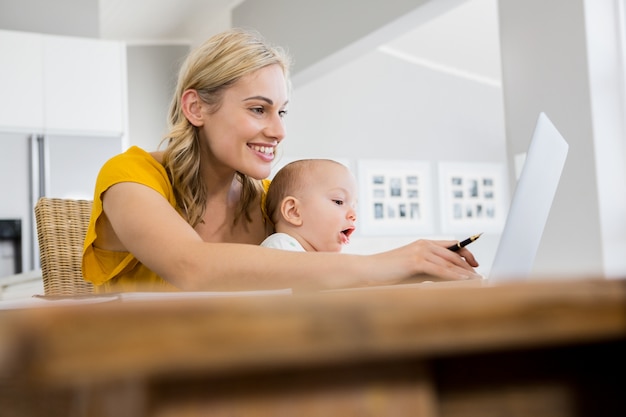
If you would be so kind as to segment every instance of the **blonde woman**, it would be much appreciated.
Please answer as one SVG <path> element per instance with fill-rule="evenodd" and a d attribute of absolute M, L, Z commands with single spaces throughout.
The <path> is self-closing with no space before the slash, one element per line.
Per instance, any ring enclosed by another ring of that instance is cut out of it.
<path fill-rule="evenodd" d="M 269 183 L 267 179 L 278 147 L 286 135 L 284 120 L 289 100 L 289 58 L 280 48 L 271 46 L 254 32 L 232 29 L 211 38 L 191 52 L 181 69 L 169 116 L 170 128 L 163 151 L 150 152 L 134 147 L 108 161 L 102 168 L 96 183 L 92 216 L 84 245 L 82 269 L 85 279 L 95 284 L 97 292 L 124 291 L 145 291 L 246 290 L 284 288 L 310 290 L 393 284 L 408 278 L 424 275 L 449 280 L 459 280 L 477 276 L 472 268 L 478 265 L 467 248 L 453 252 L 445 248 L 457 242 L 419 240 L 405 246 L 375 255 L 359 255 L 313 252 L 291 252 L 262 247 L 258 245 L 274 230 L 265 220 L 261 202 Z"/>

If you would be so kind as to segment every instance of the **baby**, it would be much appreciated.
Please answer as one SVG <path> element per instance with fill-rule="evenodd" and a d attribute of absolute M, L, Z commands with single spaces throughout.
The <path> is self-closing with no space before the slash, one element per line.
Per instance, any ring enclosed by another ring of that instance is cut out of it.
<path fill-rule="evenodd" d="M 339 162 L 327 159 L 305 159 L 291 162 L 279 170 L 271 182 L 266 199 L 266 212 L 275 227 L 275 233 L 266 238 L 260 245 L 274 248 L 297 251 L 340 252 L 343 245 L 349 243 L 350 237 L 355 229 L 356 216 L 357 188 L 356 180 L 348 168 Z"/>

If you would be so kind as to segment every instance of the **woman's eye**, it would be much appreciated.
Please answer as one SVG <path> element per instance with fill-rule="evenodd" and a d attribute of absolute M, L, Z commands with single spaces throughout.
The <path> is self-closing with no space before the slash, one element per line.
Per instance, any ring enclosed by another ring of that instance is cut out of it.
<path fill-rule="evenodd" d="M 288 111 L 286 110 L 280 110 L 279 113 L 279 117 L 283 118 L 284 117 L 287 115 Z"/>
<path fill-rule="evenodd" d="M 264 113 L 264 109 L 262 107 L 259 107 L 255 108 L 251 108 L 251 111 L 257 114 L 262 114 Z"/>

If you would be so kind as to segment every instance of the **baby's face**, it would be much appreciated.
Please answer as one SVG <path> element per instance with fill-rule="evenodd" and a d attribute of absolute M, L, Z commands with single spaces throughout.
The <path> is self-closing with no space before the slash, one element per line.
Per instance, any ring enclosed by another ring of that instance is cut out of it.
<path fill-rule="evenodd" d="M 302 223 L 298 230 L 305 250 L 329 252 L 340 252 L 345 244 L 349 243 L 351 235 L 355 229 L 357 202 L 357 182 L 347 167 L 337 163 L 326 163 L 310 172 L 312 180 L 299 198 L 301 202 L 300 206 Z"/>

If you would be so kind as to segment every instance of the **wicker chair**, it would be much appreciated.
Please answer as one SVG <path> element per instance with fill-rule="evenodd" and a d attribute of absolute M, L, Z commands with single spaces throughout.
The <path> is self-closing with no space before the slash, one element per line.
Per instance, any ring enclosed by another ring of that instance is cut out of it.
<path fill-rule="evenodd" d="M 37 228 L 37 232 L 40 254 L 40 259 L 45 296 L 81 295 L 93 293 L 93 285 L 82 278 L 81 263 L 83 244 L 91 212 L 92 201 L 42 197 L 38 201 L 34 209 Z"/>

